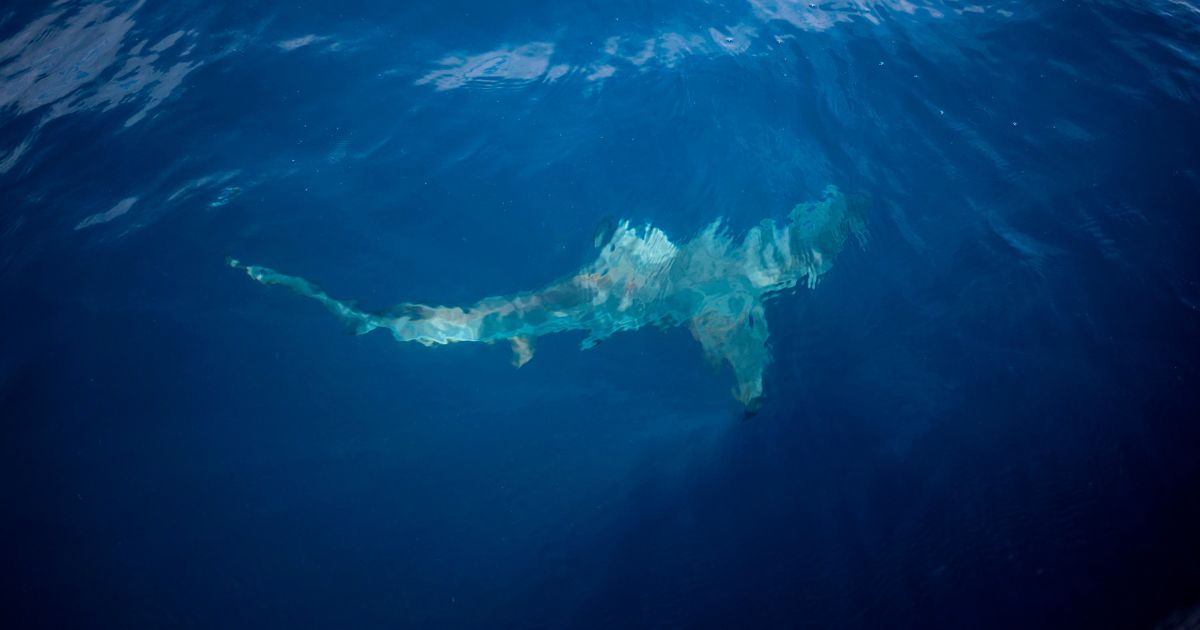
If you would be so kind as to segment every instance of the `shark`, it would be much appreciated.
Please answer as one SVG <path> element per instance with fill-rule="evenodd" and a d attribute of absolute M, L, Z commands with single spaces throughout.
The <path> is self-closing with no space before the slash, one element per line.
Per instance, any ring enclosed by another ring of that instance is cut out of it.
<path fill-rule="evenodd" d="M 519 368 L 532 360 L 539 336 L 572 331 L 586 331 L 581 347 L 587 350 L 616 333 L 648 327 L 686 326 L 712 365 L 729 364 L 735 381 L 731 392 L 750 414 L 763 405 L 763 379 L 772 358 L 764 302 L 799 285 L 813 290 L 851 240 L 864 249 L 868 241 L 867 212 L 870 201 L 866 194 L 845 194 L 830 184 L 819 198 L 794 205 L 783 224 L 768 218 L 735 238 L 720 218 L 692 238 L 678 244 L 654 225 L 633 226 L 630 221 L 609 222 L 596 232 L 597 259 L 580 269 L 537 290 L 484 298 L 470 305 L 448 306 L 402 303 L 382 311 L 362 310 L 355 302 L 334 298 L 308 280 L 230 258 L 227 263 L 263 285 L 277 285 L 319 302 L 358 335 L 377 330 L 389 331 L 397 341 L 433 346 L 464 342 L 509 343 L 512 350 L 512 364 Z"/>

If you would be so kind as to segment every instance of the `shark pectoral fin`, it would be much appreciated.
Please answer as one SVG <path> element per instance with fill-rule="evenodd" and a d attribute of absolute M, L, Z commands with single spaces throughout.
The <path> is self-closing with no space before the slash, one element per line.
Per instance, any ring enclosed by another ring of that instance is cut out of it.
<path fill-rule="evenodd" d="M 700 342 L 706 357 L 712 363 L 729 362 L 737 382 L 731 391 L 735 398 L 745 406 L 748 412 L 758 411 L 763 395 L 763 373 L 771 358 L 766 344 L 768 333 L 761 305 L 756 300 L 746 312 L 730 313 L 716 309 L 707 310 L 688 320 L 688 326 L 696 340 Z"/>
<path fill-rule="evenodd" d="M 534 339 L 531 337 L 513 337 L 509 339 L 513 353 L 512 363 L 515 368 L 520 368 L 532 359 L 534 352 Z"/>

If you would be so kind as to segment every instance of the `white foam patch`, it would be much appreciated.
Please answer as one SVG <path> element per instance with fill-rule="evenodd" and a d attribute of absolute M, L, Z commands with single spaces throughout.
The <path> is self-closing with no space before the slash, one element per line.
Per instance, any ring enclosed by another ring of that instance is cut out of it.
<path fill-rule="evenodd" d="M 664 31 L 648 38 L 629 40 L 616 35 L 605 38 L 596 55 L 579 63 L 551 63 L 556 45 L 546 42 L 532 42 L 516 46 L 505 46 L 479 54 L 446 56 L 436 63 L 440 66 L 416 80 L 417 85 L 431 84 L 439 91 L 468 87 L 485 88 L 502 84 L 515 85 L 541 79 L 547 82 L 556 81 L 578 70 L 586 82 L 598 82 L 617 75 L 623 67 L 644 70 L 654 67 L 674 68 L 686 57 L 696 55 L 741 54 L 750 49 L 758 30 L 754 26 L 740 23 L 720 29 L 713 27 L 701 33 Z"/>
<path fill-rule="evenodd" d="M 226 183 L 241 173 L 239 170 L 230 170 L 228 171 L 222 171 L 190 180 L 180 187 L 167 197 L 167 202 L 181 201 L 194 195 L 198 192 L 220 186 Z"/>
<path fill-rule="evenodd" d="M 469 84 L 504 82 L 529 82 L 542 77 L 550 67 L 550 59 L 556 47 L 551 43 L 541 42 L 532 42 L 514 47 L 503 47 L 487 52 L 466 57 L 449 56 L 438 61 L 442 68 L 431 71 L 416 81 L 416 85 L 433 84 L 438 91 L 443 91 L 463 87 Z"/>
<path fill-rule="evenodd" d="M 77 112 L 94 110 L 107 111 L 127 103 L 140 103 L 141 108 L 125 121 L 126 127 L 137 124 L 177 90 L 186 76 L 202 64 L 197 61 L 184 61 L 187 50 L 174 55 L 174 61 L 165 58 L 183 40 L 192 36 L 191 32 L 177 31 L 152 44 L 147 40 L 134 40 L 131 34 L 135 25 L 134 16 L 144 3 L 140 2 L 122 12 L 107 4 L 93 3 L 72 11 L 58 6 L 0 43 L 0 110 L 7 110 L 18 116 L 38 112 L 38 121 L 22 143 L 8 151 L 0 161 L 0 173 L 12 169 L 28 149 L 42 127 L 52 121 Z"/>
<path fill-rule="evenodd" d="M 280 41 L 276 43 L 276 47 L 286 52 L 293 51 L 314 44 L 323 42 L 331 39 L 326 36 L 320 36 L 313 34 L 309 34 L 303 36 Z"/>
<path fill-rule="evenodd" d="M 756 16 L 764 22 L 782 21 L 802 30 L 813 32 L 825 31 L 839 24 L 859 20 L 863 20 L 872 24 L 882 24 L 891 12 L 912 15 L 921 14 L 936 18 L 944 17 L 945 3 L 926 0 L 918 4 L 908 0 L 825 0 L 818 2 L 806 0 L 748 0 Z M 956 13 L 985 13 L 990 9 L 986 6 L 973 4 L 962 8 L 949 8 Z M 1004 14 L 1002 10 L 996 9 L 997 13 Z"/>
<path fill-rule="evenodd" d="M 611 65 L 605 64 L 598 67 L 590 74 L 585 79 L 589 81 L 598 81 L 606 79 L 613 76 L 616 72 L 616 68 Z"/>
<path fill-rule="evenodd" d="M 138 201 L 138 197 L 129 197 L 122 200 L 105 212 L 94 214 L 85 218 L 75 226 L 74 230 L 80 230 L 111 221 L 127 213 Z"/>

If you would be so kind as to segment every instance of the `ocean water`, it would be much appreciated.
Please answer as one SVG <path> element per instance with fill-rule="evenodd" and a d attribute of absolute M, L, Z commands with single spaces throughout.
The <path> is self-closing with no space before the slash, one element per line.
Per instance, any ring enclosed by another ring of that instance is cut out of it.
<path fill-rule="evenodd" d="M 0 6 L 0 529 L 5 628 L 465 627 L 1194 628 L 1200 588 L 1200 4 L 1183 0 L 978 3 L 922 0 L 517 2 L 15 2 Z M 720 218 L 734 240 L 832 186 L 870 198 L 867 247 L 848 247 L 816 287 L 783 291 L 765 302 L 771 357 L 757 414 L 734 399 L 729 365 L 710 366 L 686 327 L 621 332 L 583 352 L 581 330 L 540 337 L 533 360 L 514 371 L 508 344 L 400 344 L 383 331 L 354 336 L 316 303 L 248 280 L 227 257 L 296 274 L 371 311 L 406 302 L 453 305 L 540 288 L 593 262 L 596 234 L 622 220 L 656 226 L 681 244 Z"/>

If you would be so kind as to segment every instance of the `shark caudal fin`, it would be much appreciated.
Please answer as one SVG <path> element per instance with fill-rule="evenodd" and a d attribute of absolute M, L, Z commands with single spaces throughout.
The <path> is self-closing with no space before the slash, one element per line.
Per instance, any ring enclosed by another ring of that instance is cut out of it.
<path fill-rule="evenodd" d="M 360 335 L 367 333 L 384 324 L 379 315 L 359 310 L 353 302 L 338 300 L 331 297 L 316 285 L 303 278 L 282 274 L 270 268 L 252 265 L 244 265 L 236 258 L 227 258 L 226 262 L 231 268 L 244 270 L 250 278 L 264 285 L 280 285 L 299 295 L 317 300 L 346 325 L 351 332 Z"/>

